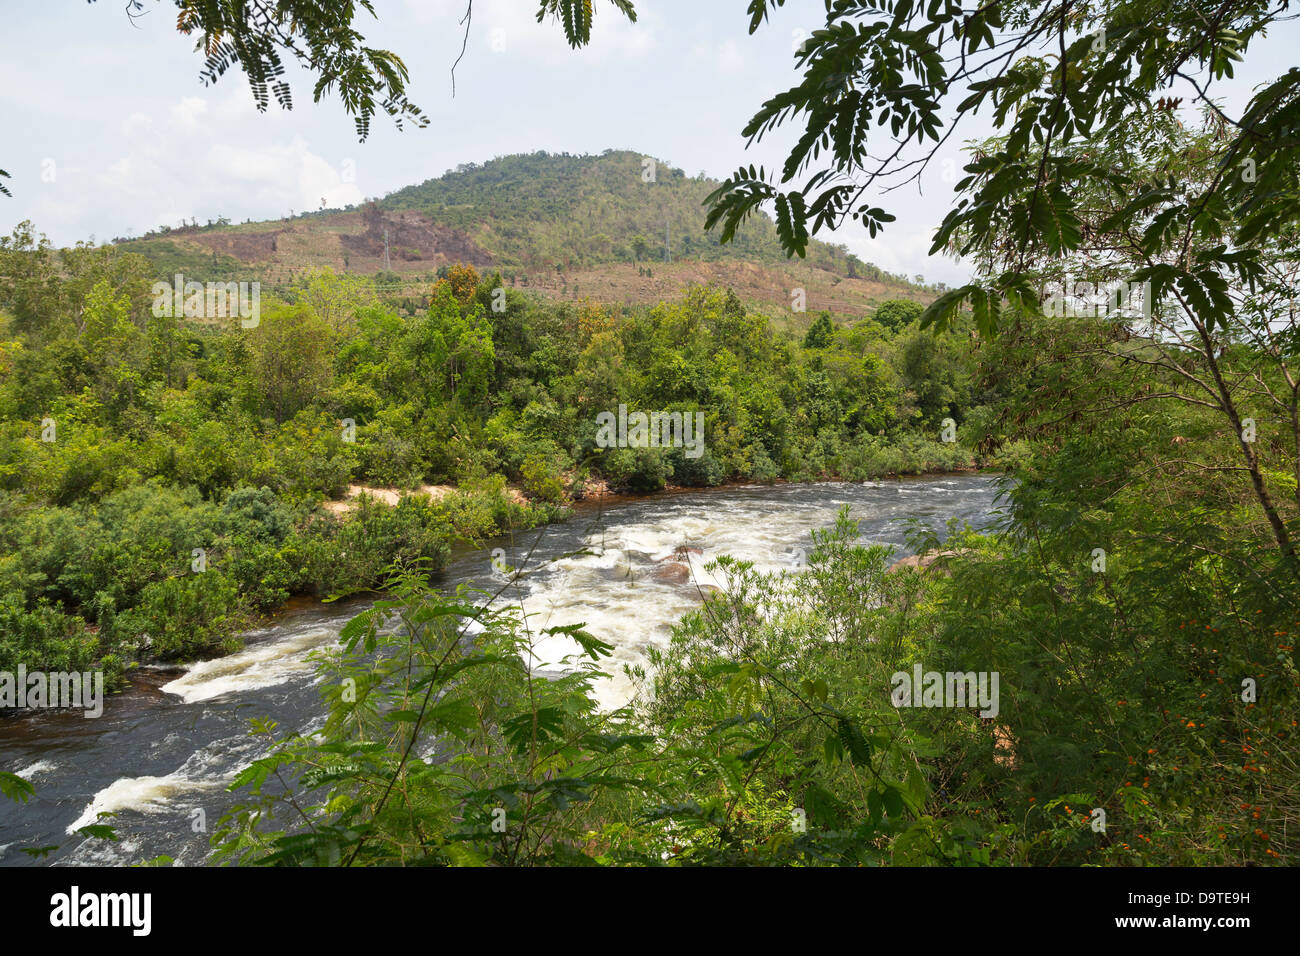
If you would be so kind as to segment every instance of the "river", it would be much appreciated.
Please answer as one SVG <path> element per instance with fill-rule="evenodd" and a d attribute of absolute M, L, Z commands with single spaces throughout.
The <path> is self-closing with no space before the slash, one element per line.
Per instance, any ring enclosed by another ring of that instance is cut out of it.
<path fill-rule="evenodd" d="M 167 854 L 183 865 L 202 865 L 210 853 L 208 838 L 218 820 L 240 797 L 225 790 L 235 773 L 266 750 L 247 733 L 251 717 L 277 720 L 281 734 L 318 728 L 324 716 L 308 654 L 336 638 L 341 626 L 367 604 L 362 600 L 337 605 L 295 600 L 272 626 L 249 633 L 243 651 L 181 670 L 137 669 L 131 690 L 106 700 L 102 717 L 88 720 L 79 713 L 52 712 L 0 722 L 0 768 L 29 779 L 37 793 L 24 805 L 0 798 L 0 865 L 124 865 Z M 699 603 L 698 585 L 713 583 L 703 566 L 722 553 L 753 561 L 761 570 L 791 569 L 809 546 L 808 530 L 829 526 L 842 504 L 859 520 L 864 542 L 889 544 L 906 556 L 905 534 L 913 518 L 940 530 L 952 517 L 982 528 L 994 520 L 997 486 L 989 475 L 954 475 L 896 481 L 731 487 L 580 505 L 571 520 L 476 549 L 458 549 L 440 578 L 441 586 L 501 587 L 492 558 L 525 570 L 517 597 L 537 628 L 585 621 L 589 632 L 616 648 L 596 692 L 605 707 L 625 703 L 633 689 L 622 667 L 644 661 L 647 647 L 667 643 L 672 622 Z M 85 839 L 75 831 L 110 811 L 121 840 Z M 537 648 L 544 669 L 575 649 L 566 640 Z M 22 847 L 60 846 L 43 860 L 32 859 Z M 669 567 L 678 548 L 694 580 L 682 582 L 684 567 Z M 195 831 L 201 809 L 204 831 Z"/>

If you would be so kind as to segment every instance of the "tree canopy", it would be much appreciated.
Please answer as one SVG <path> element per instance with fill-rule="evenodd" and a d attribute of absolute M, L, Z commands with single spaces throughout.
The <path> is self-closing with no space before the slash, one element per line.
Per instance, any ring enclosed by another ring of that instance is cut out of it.
<path fill-rule="evenodd" d="M 1187 229 L 1219 234 L 1223 245 L 1197 262 L 1155 273 L 1160 289 L 1177 282 L 1192 291 L 1204 320 L 1223 303 L 1215 276 L 1226 270 L 1246 277 L 1259 267 L 1258 250 L 1269 236 L 1295 227 L 1300 151 L 1300 69 L 1291 68 L 1256 91 L 1239 115 L 1229 116 L 1211 95 L 1271 24 L 1292 18 L 1284 2 L 1224 0 L 1207 6 L 1194 0 L 968 2 L 964 0 L 839 0 L 827 4 L 826 21 L 794 53 L 802 80 L 766 101 L 742 130 L 752 143 L 790 124 L 803 129 L 780 170 L 741 166 L 710 196 L 709 224 L 722 223 L 724 240 L 761 205 L 774 204 L 779 234 L 789 255 L 803 255 L 811 235 L 855 219 L 875 235 L 895 218 L 876 202 L 883 191 L 916 177 L 938 147 L 980 109 L 990 111 L 1001 138 L 973 155 L 956 190 L 967 195 L 955 204 L 936 233 L 932 250 L 985 255 L 999 270 L 947 294 L 929 308 L 926 320 L 943 324 L 964 304 L 971 306 L 984 333 L 996 329 L 1001 301 L 1034 311 L 1038 299 L 1025 277 L 1026 259 L 1041 253 L 1057 258 L 1080 249 L 1086 239 L 1082 204 L 1090 193 L 1104 189 L 1125 197 L 1118 216 L 1146 216 L 1157 225 L 1142 236 L 1145 250 L 1154 257 L 1184 241 Z M 1214 172 L 1190 207 L 1173 182 L 1136 184 L 1115 169 L 1107 140 L 1173 103 L 1165 94 L 1181 83 L 1222 122 L 1227 135 L 1205 162 Z M 750 32 L 756 32 L 784 0 L 752 0 Z"/>

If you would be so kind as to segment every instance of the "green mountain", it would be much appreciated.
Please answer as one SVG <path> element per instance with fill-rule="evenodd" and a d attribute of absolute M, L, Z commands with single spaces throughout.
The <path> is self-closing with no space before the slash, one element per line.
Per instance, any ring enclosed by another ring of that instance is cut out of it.
<path fill-rule="evenodd" d="M 465 231 L 502 266 L 585 268 L 613 263 L 673 261 L 685 258 L 708 262 L 730 259 L 780 266 L 789 262 L 779 244 L 774 223 L 766 217 L 755 217 L 740 230 L 732 243 L 720 244 L 715 232 L 706 232 L 704 199 L 719 183 L 635 152 L 609 150 L 598 156 L 540 153 L 504 156 L 482 164 L 462 165 L 440 177 L 396 191 L 379 202 L 382 209 L 419 211 L 441 224 Z M 815 242 L 806 263 L 842 276 L 879 280 L 891 278 L 876 267 L 862 262 L 841 246 Z"/>
<path fill-rule="evenodd" d="M 856 258 L 842 246 L 813 241 L 806 259 L 786 259 L 770 218 L 756 215 L 725 245 L 705 229 L 704 199 L 719 183 L 634 152 L 610 150 L 598 156 L 538 153 L 501 157 L 482 164 L 466 165 L 360 206 L 307 212 L 286 219 L 233 224 L 225 220 L 162 228 L 143 237 L 114 242 L 149 258 L 161 277 L 180 273 L 197 280 L 259 280 L 275 289 L 322 268 L 376 277 L 384 290 L 403 297 L 418 296 L 439 273 L 458 262 L 501 273 L 507 283 L 550 297 L 633 304 L 673 299 L 692 284 L 730 287 L 745 301 L 790 317 L 794 290 L 801 290 L 809 314 L 823 309 L 847 317 L 862 316 L 884 299 L 905 297 L 927 302 L 935 293 Z"/>

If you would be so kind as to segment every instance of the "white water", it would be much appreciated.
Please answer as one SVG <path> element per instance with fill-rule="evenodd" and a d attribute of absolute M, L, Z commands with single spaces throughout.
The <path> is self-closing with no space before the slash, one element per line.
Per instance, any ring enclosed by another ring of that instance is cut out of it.
<path fill-rule="evenodd" d="M 160 690 L 179 697 L 187 703 L 204 701 L 228 694 L 270 687 L 310 673 L 314 669 L 309 654 L 337 637 L 337 628 L 320 625 L 281 639 L 251 646 L 229 656 L 195 664 L 183 676 L 164 685 Z"/>
<path fill-rule="evenodd" d="M 723 553 L 752 562 L 761 571 L 791 570 L 800 552 L 791 529 L 817 527 L 834 516 L 835 506 L 796 508 L 778 517 L 757 509 L 739 515 L 736 508 L 716 514 L 681 511 L 647 521 L 624 524 L 589 538 L 586 545 L 597 553 L 561 559 L 526 581 L 520 602 L 536 630 L 585 622 L 586 630 L 615 647 L 611 659 L 601 664 L 609 676 L 596 683 L 595 694 L 604 710 L 628 704 L 636 689 L 624 668 L 645 663 L 647 648 L 666 646 L 674 622 L 701 603 L 702 592 L 725 583 L 704 568 Z M 567 657 L 580 655 L 580 649 L 573 639 L 559 634 L 536 641 L 533 654 L 542 670 L 561 669 Z M 689 567 L 691 579 L 684 583 L 664 581 L 655 573 L 670 569 L 673 563 Z M 676 553 L 677 548 L 698 548 L 700 553 Z"/>
<path fill-rule="evenodd" d="M 249 735 L 249 719 L 268 717 L 280 722 L 280 732 L 312 732 L 324 721 L 310 653 L 335 642 L 341 625 L 360 608 L 315 608 L 250 636 L 247 648 L 225 658 L 196 664 L 150 699 L 109 699 L 103 719 L 60 723 L 8 745 L 0 737 L 0 766 L 33 780 L 38 794 L 25 806 L 0 806 L 0 856 L 5 864 L 33 862 L 14 848 L 59 843 L 64 847 L 50 859 L 62 865 L 121 865 L 165 853 L 184 863 L 202 864 L 208 853 L 208 836 L 220 815 L 238 799 L 225 790 L 238 771 L 265 753 L 266 743 Z M 659 497 L 621 504 L 596 520 L 592 513 L 530 534 L 505 553 L 506 564 L 523 567 L 524 578 L 502 598 L 523 604 L 533 630 L 584 622 L 589 633 L 614 646 L 613 658 L 602 663 L 610 677 L 597 683 L 597 698 L 605 709 L 625 704 L 635 689 L 622 668 L 645 663 L 647 649 L 667 643 L 673 621 L 700 603 L 702 587 L 721 585 L 703 567 L 722 553 L 753 562 L 761 570 L 792 570 L 810 545 L 808 530 L 830 526 L 843 503 L 861 523 L 864 543 L 886 543 L 902 550 L 907 519 L 917 517 L 939 527 L 949 518 L 986 519 L 994 494 L 988 478 L 968 477 L 922 481 L 732 489 Z M 447 571 L 446 585 L 464 583 L 496 591 L 502 580 L 493 576 L 489 550 L 460 556 Z M 538 667 L 552 672 L 579 649 L 569 638 L 550 638 L 533 648 Z M 106 811 L 121 841 L 67 839 Z M 654 574 L 676 561 L 690 567 L 690 580 L 669 583 Z M 209 830 L 196 833 L 191 826 L 195 809 L 204 809 Z M 701 552 L 673 556 L 683 546 Z M 563 557 L 584 547 L 593 554 Z"/>
<path fill-rule="evenodd" d="M 508 591 L 508 598 L 523 605 L 533 631 L 585 622 L 587 631 L 615 647 L 611 658 L 601 663 L 608 676 L 595 684 L 595 695 L 603 709 L 613 709 L 630 702 L 637 689 L 625 668 L 646 663 L 648 648 L 667 646 L 674 621 L 700 604 L 703 592 L 726 583 L 704 569 L 723 553 L 753 563 L 758 571 L 794 570 L 811 547 L 810 530 L 830 527 L 842 505 L 849 505 L 855 518 L 865 518 L 863 544 L 901 545 L 902 519 L 912 512 L 911 496 L 924 493 L 935 499 L 949 498 L 956 511 L 962 499 L 986 501 L 990 494 L 986 481 L 958 480 L 927 482 L 924 488 L 895 483 L 822 484 L 812 494 L 790 485 L 780 489 L 781 507 L 773 508 L 774 489 L 752 488 L 746 498 L 730 493 L 662 502 L 641 520 L 625 519 L 587 536 L 584 543 L 594 554 L 563 558 L 522 577 L 520 589 Z M 577 643 L 564 635 L 541 638 L 532 646 L 536 663 L 542 671 L 562 669 L 567 659 L 581 656 Z M 665 582 L 654 573 L 674 561 L 690 566 L 690 581 L 681 584 Z M 875 514 L 864 513 L 862 488 L 869 488 Z M 700 554 L 677 551 L 683 548 L 699 549 Z"/>
<path fill-rule="evenodd" d="M 967 482 L 929 482 L 924 489 L 870 482 L 863 486 L 832 484 L 817 486 L 820 493 L 773 510 L 769 489 L 751 488 L 758 494 L 748 501 L 728 500 L 725 507 L 702 507 L 695 495 L 679 504 L 669 500 L 642 520 L 616 521 L 584 537 L 579 544 L 595 553 L 526 564 L 524 555 L 507 555 L 506 563 L 523 571 L 519 586 L 507 590 L 506 600 L 523 605 L 533 632 L 585 622 L 587 630 L 616 649 L 602 665 L 609 675 L 596 683 L 595 694 L 604 710 L 628 704 L 636 689 L 625 668 L 646 663 L 646 650 L 667 645 L 673 623 L 700 603 L 703 591 L 725 584 L 704 568 L 722 553 L 754 563 L 759 571 L 793 570 L 809 545 L 808 530 L 831 525 L 841 505 L 859 503 L 857 488 L 887 489 L 899 498 L 922 493 L 943 495 Z M 302 630 L 219 659 L 200 663 L 160 689 L 190 704 L 280 684 L 312 674 L 311 652 L 331 642 L 338 632 L 333 622 Z M 533 645 L 534 665 L 543 673 L 560 671 L 582 655 L 577 642 L 560 635 L 539 638 Z M 690 568 L 689 582 L 666 582 L 655 575 L 675 562 Z M 680 548 L 698 549 L 700 553 L 674 554 Z M 987 494 L 982 484 L 966 493 Z"/>

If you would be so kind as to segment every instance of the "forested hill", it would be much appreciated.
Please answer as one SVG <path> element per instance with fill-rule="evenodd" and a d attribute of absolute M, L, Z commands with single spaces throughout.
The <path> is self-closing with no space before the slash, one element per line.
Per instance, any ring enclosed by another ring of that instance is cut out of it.
<path fill-rule="evenodd" d="M 706 233 L 704 199 L 719 184 L 701 174 L 694 175 L 637 152 L 608 150 L 600 156 L 539 153 L 504 156 L 482 164 L 463 165 L 438 178 L 391 193 L 381 204 L 384 209 L 420 211 L 438 222 L 467 232 L 505 266 L 582 268 L 613 263 L 688 258 L 707 261 L 738 259 L 757 264 L 784 265 L 788 260 L 780 246 L 773 221 L 761 215 L 743 225 L 732 243 L 720 244 L 715 231 Z M 863 263 L 841 247 L 815 241 L 808 252 L 807 263 L 845 277 L 888 278 L 878 267 Z"/>
<path fill-rule="evenodd" d="M 358 207 L 301 212 L 283 219 L 235 224 L 225 219 L 162 227 L 139 238 L 113 240 L 120 246 L 149 258 L 160 277 L 179 272 L 198 280 L 258 279 L 274 288 L 288 286 L 321 269 L 372 276 L 398 294 L 417 294 L 434 277 L 455 263 L 473 264 L 480 272 L 499 271 L 509 284 L 551 297 L 641 305 L 679 297 L 686 288 L 700 283 L 732 288 L 747 303 L 790 313 L 792 289 L 804 289 L 808 314 L 824 309 L 847 319 L 857 319 L 888 298 L 930 299 L 935 292 L 858 259 L 841 246 L 812 241 L 806 259 L 789 261 L 781 250 L 773 220 L 759 213 L 743 225 L 732 243 L 723 244 L 705 228 L 704 198 L 719 184 L 639 153 L 608 150 L 599 156 L 539 153 L 509 156 L 464 166 Z"/>

